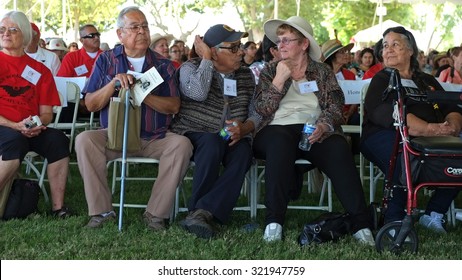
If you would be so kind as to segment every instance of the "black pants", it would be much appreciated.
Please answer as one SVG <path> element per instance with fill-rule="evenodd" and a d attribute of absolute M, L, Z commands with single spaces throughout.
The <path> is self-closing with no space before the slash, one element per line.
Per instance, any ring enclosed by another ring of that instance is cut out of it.
<path fill-rule="evenodd" d="M 298 144 L 303 124 L 295 125 L 271 125 L 264 128 L 256 135 L 254 142 L 254 152 L 256 158 L 265 160 L 265 182 L 266 190 L 265 194 L 266 216 L 266 224 L 275 222 L 283 225 L 289 199 L 289 191 L 295 180 L 295 159 L 305 159 L 311 162 L 330 178 L 337 196 L 345 210 L 352 216 L 353 224 L 352 232 L 370 226 L 371 217 L 365 200 L 360 179 L 351 151 L 345 138 L 339 135 L 332 135 L 320 143 L 313 144 L 310 150 L 306 152 L 299 149 Z"/>
<path fill-rule="evenodd" d="M 192 187 L 192 195 L 189 202 L 189 210 L 202 209 L 206 210 L 212 213 L 214 217 L 222 223 L 226 223 L 238 199 L 246 173 L 250 167 L 252 160 L 252 153 L 249 139 L 242 139 L 237 143 L 232 146 L 220 136 L 216 133 L 196 132 L 185 134 L 190 140 L 194 147 L 193 161 L 195 163 Z M 220 175 L 221 166 L 225 167 Z"/>
<path fill-rule="evenodd" d="M 0 155 L 2 155 L 2 160 L 10 160 L 19 159 L 21 162 L 29 151 L 33 151 L 47 159 L 49 163 L 52 163 L 70 155 L 69 148 L 69 140 L 65 134 L 61 131 L 53 128 L 48 128 L 42 131 L 38 136 L 30 138 L 25 137 L 18 131 L 8 127 L 0 126 Z"/>

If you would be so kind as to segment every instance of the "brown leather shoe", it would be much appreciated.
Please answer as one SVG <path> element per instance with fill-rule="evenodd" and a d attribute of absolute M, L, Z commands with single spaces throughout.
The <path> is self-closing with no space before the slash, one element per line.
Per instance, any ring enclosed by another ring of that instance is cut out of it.
<path fill-rule="evenodd" d="M 150 213 L 149 212 L 145 212 L 143 215 L 143 219 L 148 228 L 149 228 L 154 231 L 159 231 L 164 230 L 166 229 L 165 222 L 163 218 L 159 218 L 154 216 Z"/>
<path fill-rule="evenodd" d="M 112 211 L 107 215 L 106 216 L 100 215 L 96 215 L 91 217 L 90 220 L 86 226 L 88 228 L 98 228 L 102 227 L 105 223 L 109 222 L 113 221 L 112 222 L 116 220 L 116 215 L 114 211 Z"/>
<path fill-rule="evenodd" d="M 180 222 L 180 225 L 186 230 L 191 233 L 195 234 L 198 238 L 209 239 L 215 236 L 216 232 L 217 232 L 213 224 L 213 215 L 208 211 L 201 209 L 196 209 L 189 214 L 184 220 Z"/>

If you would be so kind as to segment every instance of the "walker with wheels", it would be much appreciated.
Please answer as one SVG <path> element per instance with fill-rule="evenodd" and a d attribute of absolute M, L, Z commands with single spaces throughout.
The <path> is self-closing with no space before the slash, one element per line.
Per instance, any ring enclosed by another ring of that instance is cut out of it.
<path fill-rule="evenodd" d="M 406 120 L 406 99 L 411 98 L 420 102 L 456 102 L 462 105 L 462 92 L 429 91 L 425 95 L 411 96 L 404 91 L 401 82 L 399 70 L 390 68 L 391 74 L 388 94 L 396 94 L 396 98 L 393 115 L 397 132 L 392 156 L 390 162 L 390 168 L 385 180 L 382 210 L 386 210 L 388 199 L 392 196 L 393 188 L 406 188 L 407 195 L 406 215 L 403 220 L 388 223 L 381 227 L 376 236 L 375 241 L 377 252 L 389 251 L 398 254 L 405 251 L 414 253 L 418 251 L 419 242 L 414 223 L 420 213 L 417 207 L 417 194 L 419 190 L 425 187 L 462 187 L 462 139 L 458 137 L 448 136 L 410 137 Z M 398 160 L 402 161 L 402 185 L 393 184 L 393 174 Z"/>

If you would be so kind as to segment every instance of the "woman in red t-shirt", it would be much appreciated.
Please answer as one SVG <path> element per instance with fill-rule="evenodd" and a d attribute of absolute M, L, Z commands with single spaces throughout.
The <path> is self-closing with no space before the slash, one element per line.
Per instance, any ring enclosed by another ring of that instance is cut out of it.
<path fill-rule="evenodd" d="M 33 151 L 46 158 L 48 162 L 47 173 L 50 185 L 52 204 L 52 213 L 58 217 L 67 217 L 71 212 L 64 205 L 64 196 L 67 179 L 69 160 L 69 139 L 60 131 L 46 126 L 53 120 L 53 106 L 60 105 L 60 100 L 52 74 L 46 66 L 29 57 L 24 51 L 25 46 L 30 42 L 32 35 L 31 25 L 24 13 L 17 11 L 11 11 L 1 17 L 0 28 L 0 41 L 3 48 L 0 52 L 0 60 L 2 64 L 0 71 L 0 190 L 4 188 L 7 182 L 13 179 L 19 168 L 21 162 L 29 151 Z M 36 127 L 30 127 L 29 122 L 36 120 Z"/>

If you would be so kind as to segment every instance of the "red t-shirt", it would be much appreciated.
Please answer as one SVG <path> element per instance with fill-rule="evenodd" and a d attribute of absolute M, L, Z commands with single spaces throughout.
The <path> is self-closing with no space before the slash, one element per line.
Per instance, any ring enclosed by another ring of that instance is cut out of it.
<path fill-rule="evenodd" d="M 382 63 L 378 63 L 369 68 L 365 73 L 362 79 L 365 80 L 373 77 L 377 73 L 383 69 L 383 65 Z"/>
<path fill-rule="evenodd" d="M 64 57 L 61 64 L 60 68 L 57 73 L 57 76 L 62 77 L 89 77 L 92 71 L 94 63 L 99 55 L 103 51 L 99 50 L 95 58 L 92 58 L 87 54 L 86 49 L 82 48 L 77 51 L 67 53 Z"/>
<path fill-rule="evenodd" d="M 11 121 L 18 122 L 30 116 L 39 115 L 39 105 L 46 105 L 53 106 L 60 105 L 60 100 L 53 76 L 50 70 L 43 64 L 31 58 L 26 54 L 20 57 L 16 57 L 10 56 L 0 51 L 0 60 L 3 64 L 0 68 L 0 115 Z M 29 80 L 26 80 L 24 72 L 28 74 Z M 29 66 L 28 70 L 25 71 L 27 66 Z"/>

